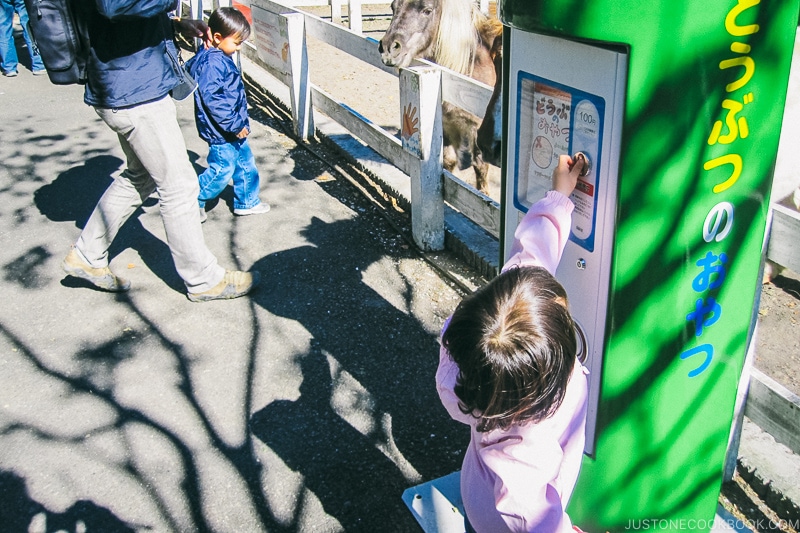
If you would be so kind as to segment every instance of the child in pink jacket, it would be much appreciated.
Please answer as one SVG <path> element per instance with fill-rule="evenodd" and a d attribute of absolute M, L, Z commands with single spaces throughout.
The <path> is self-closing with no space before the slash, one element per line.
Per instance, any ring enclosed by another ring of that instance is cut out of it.
<path fill-rule="evenodd" d="M 461 303 L 445 325 L 436 380 L 440 398 L 451 417 L 470 426 L 471 437 L 461 470 L 461 493 L 467 517 L 467 531 L 482 533 L 519 532 L 573 532 L 573 525 L 565 510 L 577 479 L 584 447 L 587 400 L 587 372 L 579 360 L 576 326 L 568 310 L 566 292 L 553 276 L 570 233 L 573 204 L 569 198 L 584 163 L 563 155 L 553 173 L 553 190 L 532 206 L 517 228 L 510 258 L 497 278 Z"/>

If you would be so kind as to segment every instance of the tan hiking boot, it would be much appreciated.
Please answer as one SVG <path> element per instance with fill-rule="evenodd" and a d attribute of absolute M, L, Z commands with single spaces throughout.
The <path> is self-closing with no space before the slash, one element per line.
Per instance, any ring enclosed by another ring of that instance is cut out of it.
<path fill-rule="evenodd" d="M 112 292 L 124 292 L 130 290 L 130 282 L 124 278 L 118 277 L 111 272 L 108 266 L 101 268 L 96 268 L 92 267 L 83 261 L 73 247 L 62 263 L 62 268 L 66 274 L 83 279 L 102 290 Z"/>
<path fill-rule="evenodd" d="M 247 294 L 260 282 L 260 274 L 257 272 L 252 272 L 234 271 L 226 270 L 224 277 L 219 284 L 205 292 L 197 293 L 187 293 L 188 300 L 195 302 L 202 302 L 220 299 L 233 299 Z"/>

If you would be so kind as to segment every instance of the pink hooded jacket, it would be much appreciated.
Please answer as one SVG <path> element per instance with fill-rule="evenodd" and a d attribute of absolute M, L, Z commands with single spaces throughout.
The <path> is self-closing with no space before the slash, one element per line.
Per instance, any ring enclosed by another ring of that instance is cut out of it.
<path fill-rule="evenodd" d="M 469 521 L 477 533 L 525 532 L 555 533 L 573 531 L 571 521 L 565 510 L 577 479 L 584 449 L 587 400 L 587 371 L 577 359 L 561 406 L 552 416 L 542 421 L 483 433 L 476 431 L 477 419 L 460 411 L 454 389 L 459 369 L 443 346 L 436 378 L 440 399 L 452 418 L 471 426 L 471 439 L 463 461 L 461 476 L 461 495 Z M 541 266 L 554 274 L 569 236 L 574 205 L 561 193 L 550 191 L 543 199 L 534 204 L 518 226 L 510 258 L 502 270 L 517 266 Z"/>

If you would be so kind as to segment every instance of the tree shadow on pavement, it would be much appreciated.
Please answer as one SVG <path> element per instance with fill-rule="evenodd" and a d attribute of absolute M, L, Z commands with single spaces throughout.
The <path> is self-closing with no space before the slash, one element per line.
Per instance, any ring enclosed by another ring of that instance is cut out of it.
<path fill-rule="evenodd" d="M 217 531 L 221 522 L 244 531 L 296 531 L 315 517 L 298 505 L 294 523 L 267 493 L 285 488 L 264 486 L 272 474 L 254 451 L 261 439 L 292 469 L 302 474 L 308 490 L 347 531 L 419 531 L 400 496 L 408 485 L 452 472 L 460 463 L 459 443 L 467 443 L 465 428 L 449 420 L 438 400 L 433 382 L 438 350 L 435 334 L 426 330 L 410 311 L 414 283 L 403 278 L 399 291 L 407 300 L 393 305 L 364 282 L 361 271 L 388 255 L 366 227 L 374 220 L 325 223 L 316 218 L 301 234 L 310 244 L 264 256 L 252 266 L 265 277 L 254 297 L 223 305 L 163 310 L 165 305 L 130 294 L 114 296 L 112 308 L 97 294 L 97 309 L 83 309 L 64 299 L 33 292 L 48 286 L 36 277 L 67 250 L 51 251 L 43 241 L 24 245 L 4 267 L 2 276 L 36 295 L 44 318 L 29 324 L 12 316 L 0 321 L 0 340 L 8 349 L 5 386 L 17 407 L 0 425 L 6 474 L 0 473 L 0 530 L 13 523 L 25 532 L 43 515 L 49 530 L 74 530 L 81 519 L 90 531 L 124 532 L 146 528 L 161 531 Z M 55 137 L 22 138 L 19 144 L 33 151 L 11 175 L 23 215 L 33 194 L 35 208 L 48 219 L 81 229 L 122 162 L 102 149 L 80 126 Z M 259 321 L 265 310 L 297 322 L 311 334 L 312 346 L 299 360 L 303 375 L 300 398 L 253 406 L 257 367 L 264 365 L 265 326 Z M 165 244 L 144 226 L 158 216 L 146 207 L 125 224 L 110 251 L 112 256 L 131 246 L 151 270 L 171 286 L 183 288 Z M 235 351 L 212 325 L 230 320 L 244 325 L 246 338 Z M 65 308 L 75 319 L 64 342 L 46 328 L 60 320 Z M 191 319 L 202 326 L 208 348 L 175 328 Z M 344 382 L 352 384 L 356 399 L 349 417 L 340 408 Z M 234 222 L 229 242 L 231 256 L 238 254 L 237 232 L 248 227 Z M 54 480 L 45 493 L 28 490 L 41 478 Z M 363 424 L 353 423 L 353 417 L 371 418 Z M 83 314 L 98 322 L 82 324 Z"/>
<path fill-rule="evenodd" d="M 439 355 L 436 335 L 428 332 L 410 311 L 413 286 L 407 279 L 402 281 L 406 310 L 398 309 L 364 282 L 363 271 L 387 254 L 376 238 L 363 236 L 365 222 L 352 219 L 326 223 L 315 217 L 302 235 L 312 244 L 272 254 L 253 265 L 266 276 L 252 300 L 274 314 L 297 321 L 312 335 L 312 349 L 302 357 L 303 381 L 298 401 L 273 402 L 250 418 L 254 435 L 275 450 L 289 467 L 303 474 L 308 489 L 314 492 L 327 512 L 339 520 L 346 530 L 379 531 L 388 524 L 401 523 L 412 518 L 401 502 L 402 491 L 412 485 L 450 473 L 460 466 L 460 455 L 453 455 L 453 448 L 468 437 L 465 428 L 449 419 L 440 402 L 433 382 Z M 354 430 L 331 407 L 336 405 L 334 365 L 338 365 L 367 392 L 357 409 L 373 418 L 366 435 Z M 395 444 L 401 458 L 394 466 L 375 447 Z M 385 413 L 391 421 L 387 430 L 381 420 Z M 387 509 L 386 501 L 394 501 L 398 505 Z"/>
<path fill-rule="evenodd" d="M 100 531 L 107 533 L 131 533 L 135 531 L 120 520 L 109 510 L 84 500 L 78 501 L 62 513 L 49 511 L 43 506 L 29 497 L 23 479 L 12 472 L 0 471 L 0 524 L 5 533 L 22 533 L 32 531 Z"/>
<path fill-rule="evenodd" d="M 119 158 L 109 155 L 98 155 L 87 159 L 83 164 L 66 170 L 50 182 L 37 189 L 34 194 L 34 202 L 40 212 L 50 220 L 57 222 L 74 221 L 77 228 L 82 229 L 100 198 L 110 184 L 123 163 Z M 135 248 L 148 268 L 174 290 L 184 292 L 185 286 L 175 270 L 168 245 L 143 227 L 139 218 L 143 213 L 141 207 L 126 221 L 109 249 L 109 261 L 128 247 Z M 94 288 L 91 284 L 77 278 L 67 277 L 62 282 L 65 286 Z M 145 200 L 142 207 L 151 207 L 157 205 L 158 200 L 152 197 Z M 69 251 L 63 250 L 64 256 Z"/>
<path fill-rule="evenodd" d="M 326 513 L 336 518 L 346 531 L 378 531 L 368 525 L 374 523 L 374 513 L 364 513 L 365 509 L 376 509 L 384 499 L 386 486 L 394 487 L 403 486 L 404 480 L 394 464 L 376 448 L 374 443 L 337 414 L 330 405 L 335 385 L 326 356 L 317 348 L 303 358 L 300 364 L 303 376 L 299 400 L 277 400 L 252 416 L 250 426 L 253 434 L 278 454 L 288 467 L 303 474 L 305 487 L 319 497 Z M 379 516 L 380 520 L 387 520 L 387 516 Z"/>

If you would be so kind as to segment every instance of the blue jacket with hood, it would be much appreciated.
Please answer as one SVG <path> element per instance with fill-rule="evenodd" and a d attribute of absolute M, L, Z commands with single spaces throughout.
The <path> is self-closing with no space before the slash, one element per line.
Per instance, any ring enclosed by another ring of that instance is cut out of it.
<path fill-rule="evenodd" d="M 187 64 L 187 69 L 198 84 L 198 90 L 194 93 L 196 126 L 200 137 L 211 145 L 240 142 L 236 135 L 245 127 L 250 128 L 245 90 L 241 75 L 233 60 L 218 48 L 201 48 L 198 52 Z"/>
<path fill-rule="evenodd" d="M 181 82 L 183 76 L 173 39 L 173 27 L 167 14 L 177 6 L 175 0 L 92 0 L 97 9 L 89 21 L 90 53 L 84 99 L 88 105 L 105 108 L 124 108 L 160 99 L 165 96 Z"/>

